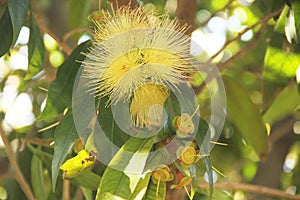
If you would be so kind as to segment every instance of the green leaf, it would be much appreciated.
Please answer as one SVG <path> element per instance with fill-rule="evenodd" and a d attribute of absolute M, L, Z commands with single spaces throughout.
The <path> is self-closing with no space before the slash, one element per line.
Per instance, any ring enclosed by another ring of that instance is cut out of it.
<path fill-rule="evenodd" d="M 254 148 L 257 154 L 262 158 L 268 151 L 268 138 L 266 128 L 265 126 L 259 110 L 257 106 L 252 102 L 250 97 L 246 90 L 237 82 L 232 78 L 228 76 L 224 75 L 223 79 L 225 86 L 227 98 L 227 109 L 229 117 L 234 124 L 238 129 L 245 141 Z"/>
<path fill-rule="evenodd" d="M 14 44 L 18 37 L 20 31 L 23 25 L 26 18 L 27 14 L 29 8 L 30 0 L 9 0 L 8 3 L 8 8 L 11 19 L 13 30 L 13 37 L 12 44 Z"/>
<path fill-rule="evenodd" d="M 289 7 L 286 5 L 280 15 L 278 19 L 277 20 L 275 27 L 275 29 L 274 30 L 279 32 L 283 34 L 285 33 L 285 27 L 287 15 L 289 11 Z"/>
<path fill-rule="evenodd" d="M 269 46 L 265 55 L 264 66 L 263 78 L 264 82 L 264 102 L 267 106 L 272 100 L 276 92 L 287 84 L 291 79 L 295 77 L 297 69 L 300 63 L 300 55 L 298 54 L 287 51 L 286 52 L 280 49 L 270 46 Z"/>
<path fill-rule="evenodd" d="M 34 194 L 37 200 L 46 200 L 47 198 L 45 188 L 44 178 L 43 174 L 42 161 L 35 155 L 32 156 L 31 165 L 31 181 Z"/>
<path fill-rule="evenodd" d="M 106 169 L 102 177 L 101 181 L 99 185 L 96 199 L 99 200 L 104 198 L 111 199 L 119 197 L 126 199 L 129 199 L 132 194 L 137 186 L 143 174 L 144 167 L 149 153 L 152 147 L 153 143 L 153 138 L 136 138 L 132 137 L 126 142 L 113 158 Z"/>
<path fill-rule="evenodd" d="M 166 196 L 166 182 L 160 182 L 159 185 L 154 184 L 152 181 L 150 181 L 144 198 L 142 199 L 147 200 L 165 200 Z"/>
<path fill-rule="evenodd" d="M 30 34 L 28 48 L 28 62 L 29 62 L 27 75 L 26 75 L 24 79 L 27 80 L 31 79 L 33 77 L 41 71 L 45 65 L 46 59 L 46 54 L 45 47 L 44 45 L 42 36 L 38 26 L 36 23 L 34 18 L 32 14 L 31 13 L 30 20 Z"/>
<path fill-rule="evenodd" d="M 99 185 L 98 190 L 96 197 L 96 200 L 100 200 L 104 199 L 111 200 L 120 198 L 127 199 L 129 198 L 131 194 L 130 185 L 130 180 L 128 176 L 124 173 L 121 171 L 108 167 L 105 171 Z"/>
<path fill-rule="evenodd" d="M 70 28 L 73 29 L 78 27 L 82 27 L 88 25 L 88 17 L 90 9 L 90 2 L 85 0 L 68 0 L 68 6 L 69 18 Z"/>
<path fill-rule="evenodd" d="M 38 148 L 34 148 L 33 146 L 28 143 L 27 142 L 27 146 L 29 150 L 43 162 L 44 166 L 50 170 L 51 168 L 51 164 L 53 157 L 52 155 L 46 152 L 45 152 Z"/>
<path fill-rule="evenodd" d="M 114 119 L 111 107 L 107 107 L 106 104 L 109 98 L 105 97 L 101 99 L 98 118 L 98 121 L 100 125 L 107 137 L 111 142 L 119 147 L 121 147 L 129 138 L 129 134 L 125 133 L 116 123 Z M 131 120 L 128 118 L 122 118 L 122 116 L 120 115 L 124 114 L 120 112 L 119 114 L 118 112 L 118 117 L 125 120 Z"/>
<path fill-rule="evenodd" d="M 93 191 L 89 189 L 82 187 L 81 188 L 82 192 L 86 200 L 93 200 Z"/>
<path fill-rule="evenodd" d="M 13 29 L 11 20 L 10 15 L 8 9 L 6 9 L 0 20 L 0 41 L 0 57 L 1 57 L 9 50 L 11 45 L 12 45 L 13 37 Z"/>
<path fill-rule="evenodd" d="M 74 49 L 72 53 L 64 62 L 59 68 L 57 72 L 56 78 L 51 84 L 49 90 L 45 108 L 41 115 L 36 119 L 41 120 L 48 120 L 52 119 L 56 117 L 63 112 L 66 107 L 71 107 L 72 93 L 74 83 L 76 76 L 81 64 L 85 57 L 81 52 L 87 52 L 90 45 L 90 41 L 88 41 L 81 44 Z"/>
<path fill-rule="evenodd" d="M 75 177 L 70 179 L 71 183 L 82 186 L 82 187 L 93 190 L 96 190 L 99 184 L 100 180 L 100 176 L 90 171 L 86 170 Z"/>
<path fill-rule="evenodd" d="M 209 153 L 210 147 L 210 141 L 205 141 L 206 136 L 209 129 L 209 125 L 208 124 L 204 119 L 200 118 L 199 119 L 198 130 L 195 137 L 195 141 L 203 154 L 205 154 Z"/>
<path fill-rule="evenodd" d="M 73 146 L 75 141 L 78 137 L 76 129 L 73 118 L 73 115 L 71 111 L 68 111 L 68 112 L 60 122 L 55 131 L 54 136 L 54 152 L 51 170 L 52 172 L 52 185 L 53 191 L 54 191 L 58 174 L 60 169 L 59 170 L 60 167 L 63 163 L 69 152 Z"/>
<path fill-rule="evenodd" d="M 151 176 L 151 173 L 149 173 L 144 177 L 146 178 L 141 178 L 136 187 L 134 191 L 130 197 L 129 200 L 133 200 L 140 199 L 145 195 Z"/>
<path fill-rule="evenodd" d="M 204 156 L 206 157 L 203 157 L 203 159 L 205 163 L 206 171 L 208 175 L 208 179 L 210 190 L 210 197 L 212 197 L 213 191 L 213 186 L 214 182 L 213 178 L 213 174 L 211 162 L 208 156 Z"/>
<path fill-rule="evenodd" d="M 300 1 L 296 0 L 292 1 L 292 10 L 294 13 L 294 18 L 296 31 L 298 42 L 300 39 Z"/>
<path fill-rule="evenodd" d="M 300 97 L 298 93 L 297 88 L 295 85 L 290 85 L 285 88 L 276 98 L 263 116 L 264 121 L 267 122 L 275 122 L 281 119 L 294 112 L 296 108 L 300 101 Z"/>

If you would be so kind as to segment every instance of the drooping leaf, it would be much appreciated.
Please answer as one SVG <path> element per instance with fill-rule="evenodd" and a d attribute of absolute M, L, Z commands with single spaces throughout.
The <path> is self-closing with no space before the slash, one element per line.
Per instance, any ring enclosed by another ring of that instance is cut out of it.
<path fill-rule="evenodd" d="M 35 197 L 39 200 L 46 200 L 47 198 L 46 194 L 44 178 L 43 174 L 42 161 L 35 155 L 32 156 L 31 165 L 31 181 L 34 194 Z"/>
<path fill-rule="evenodd" d="M 203 159 L 205 163 L 206 171 L 208 175 L 208 179 L 210 190 L 210 197 L 212 197 L 213 191 L 213 186 L 214 182 L 213 178 L 213 174 L 211 162 L 208 156 L 205 156 Z"/>
<path fill-rule="evenodd" d="M 136 187 L 134 191 L 130 197 L 129 200 L 131 200 L 142 199 L 142 198 L 145 194 L 151 177 L 151 173 L 149 173 L 144 177 L 146 178 L 141 178 Z"/>
<path fill-rule="evenodd" d="M 45 65 L 46 59 L 46 54 L 45 47 L 44 45 L 42 36 L 38 26 L 36 23 L 34 18 L 32 14 L 31 13 L 30 20 L 30 34 L 28 46 L 28 62 L 29 62 L 28 66 L 28 70 L 27 74 L 24 79 L 27 80 L 31 79 L 33 77 L 41 71 Z"/>
<path fill-rule="evenodd" d="M 166 182 L 160 182 L 159 185 L 155 184 L 151 181 L 150 181 L 145 195 L 143 199 L 144 200 L 165 200 L 166 196 Z"/>
<path fill-rule="evenodd" d="M 268 151 L 268 138 L 265 126 L 259 110 L 257 106 L 252 102 L 250 97 L 246 90 L 237 82 L 231 77 L 225 75 L 222 77 L 225 85 L 227 100 L 227 107 L 228 115 L 232 122 L 238 129 L 245 141 L 254 148 L 257 154 L 262 158 Z"/>
<path fill-rule="evenodd" d="M 27 14 L 29 8 L 30 0 L 21 0 L 23 1 L 15 0 L 9 0 L 8 3 L 8 8 L 11 19 L 13 30 L 13 39 L 12 44 L 14 44 L 16 40 L 23 25 L 26 18 Z"/>
<path fill-rule="evenodd" d="M 300 97 L 298 93 L 297 88 L 295 85 L 290 85 L 285 88 L 276 98 L 263 116 L 264 121 L 267 122 L 275 122 L 279 120 L 280 119 L 282 119 L 293 112 L 296 108 L 300 101 Z"/>
<path fill-rule="evenodd" d="M 200 118 L 199 119 L 198 130 L 195 137 L 195 141 L 199 148 L 200 148 L 201 152 L 201 153 L 205 154 L 209 153 L 210 147 L 210 141 L 206 141 L 205 139 L 209 129 L 209 125 L 208 124 L 204 119 Z M 210 140 L 210 137 L 209 138 Z"/>
<path fill-rule="evenodd" d="M 102 177 L 99 185 L 96 199 L 99 200 L 105 197 L 111 199 L 107 197 L 115 198 L 120 197 L 125 199 L 129 199 L 132 194 L 137 186 L 140 180 L 144 170 L 146 161 L 153 144 L 153 138 L 136 138 L 132 137 L 126 142 L 113 158 L 106 169 Z"/>
<path fill-rule="evenodd" d="M 59 68 L 55 80 L 51 84 L 48 93 L 48 97 L 47 97 L 45 109 L 37 119 L 40 120 L 48 120 L 52 119 L 56 117 L 63 112 L 66 107 L 71 107 L 72 92 L 75 79 L 78 71 L 81 65 L 81 61 L 83 61 L 85 57 L 81 52 L 87 52 L 90 45 L 90 41 L 88 41 L 81 44 L 74 49 L 72 53 L 64 62 Z"/>
<path fill-rule="evenodd" d="M 286 51 L 270 46 L 269 46 L 265 55 L 264 66 L 263 78 L 264 82 L 264 92 L 263 96 L 265 105 L 269 105 L 273 98 L 276 92 L 287 84 L 291 79 L 295 77 L 296 73 L 296 69 L 297 69 L 300 63 L 300 56 L 299 54 Z"/>
<path fill-rule="evenodd" d="M 2 16 L 0 20 L 0 28 L 1 26 L 0 33 L 0 39 L 1 37 L 0 44 L 0 57 L 2 57 L 10 48 L 12 44 L 13 38 L 13 29 L 11 20 L 9 12 L 8 9 L 8 7 Z"/>
<path fill-rule="evenodd" d="M 93 190 L 96 190 L 99 184 L 100 180 L 100 176 L 88 170 L 81 173 L 77 176 L 68 180 L 72 181 L 71 182 L 71 183 L 82 186 L 82 187 Z"/>
<path fill-rule="evenodd" d="M 73 118 L 73 115 L 71 111 L 68 111 L 68 112 L 60 122 L 60 123 L 57 127 L 54 134 L 54 153 L 53 157 L 51 170 L 52 172 L 52 187 L 54 191 L 56 183 L 56 182 L 58 174 L 60 169 L 59 169 L 62 164 L 67 156 L 67 155 L 73 146 L 73 145 L 75 141 L 78 137 L 76 129 Z"/>

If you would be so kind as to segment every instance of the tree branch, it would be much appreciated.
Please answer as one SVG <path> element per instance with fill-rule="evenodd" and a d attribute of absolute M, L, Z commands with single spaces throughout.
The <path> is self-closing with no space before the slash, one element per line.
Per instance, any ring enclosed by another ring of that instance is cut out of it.
<path fill-rule="evenodd" d="M 246 184 L 240 183 L 236 184 L 230 183 L 215 183 L 214 186 L 214 188 L 216 188 L 228 190 L 235 190 L 233 191 L 241 190 L 247 192 L 248 192 L 270 196 L 282 198 L 292 200 L 300 200 L 300 195 L 295 195 L 289 194 L 283 191 L 267 187 L 255 185 Z M 209 184 L 207 183 L 202 183 L 198 185 L 202 188 L 209 189 Z"/>
<path fill-rule="evenodd" d="M 13 151 L 10 145 L 6 136 L 1 127 L 0 128 L 0 134 L 6 150 L 9 161 L 13 168 L 15 172 L 15 177 L 23 191 L 26 196 L 29 200 L 35 200 L 35 198 L 31 189 L 29 185 L 24 177 L 16 160 L 15 160 Z"/>
<path fill-rule="evenodd" d="M 242 56 L 247 52 L 253 48 L 256 44 L 261 36 L 268 22 L 272 17 L 276 16 L 282 11 L 283 7 L 282 8 L 267 15 L 256 23 L 240 32 L 236 37 L 226 42 L 224 46 L 214 55 L 211 57 L 213 58 L 217 56 L 220 53 L 231 43 L 239 39 L 246 32 L 254 28 L 259 25 L 261 25 L 261 26 L 256 34 L 250 43 L 245 47 L 238 52 L 223 63 L 219 64 L 218 66 L 218 70 L 221 71 L 225 69 L 230 64 L 238 58 Z M 198 94 L 200 93 L 207 83 L 209 83 L 215 76 L 217 72 L 216 71 L 210 72 L 208 70 L 206 80 L 200 86 L 196 88 L 194 88 L 195 93 Z M 209 66 L 208 62 L 203 66 Z M 210 59 L 209 61 L 210 63 L 212 59 Z"/>
<path fill-rule="evenodd" d="M 76 28 L 72 30 L 71 30 L 65 34 L 64 35 L 62 38 L 62 42 L 65 43 L 67 42 L 69 38 L 73 36 L 74 34 L 78 33 L 87 32 L 92 34 L 91 30 L 89 28 L 85 27 L 79 27 L 77 28 Z"/>
<path fill-rule="evenodd" d="M 274 12 L 267 15 L 263 18 L 254 24 L 246 28 L 242 31 L 238 33 L 238 35 L 230 40 L 228 40 L 220 50 L 211 57 L 212 60 L 214 58 L 223 51 L 228 45 L 237 40 L 240 39 L 243 34 L 250 30 L 255 28 L 256 27 L 261 24 L 266 24 L 272 17 L 276 16 L 281 13 L 281 12 L 283 8 L 280 9 Z"/>
<path fill-rule="evenodd" d="M 177 2 L 176 17 L 177 17 L 180 24 L 183 25 L 189 25 L 189 26 L 186 33 L 189 34 L 194 30 L 194 26 L 196 14 L 196 7 L 197 3 L 196 0 L 177 0 Z"/>
<path fill-rule="evenodd" d="M 66 179 L 64 179 L 63 182 L 63 193 L 62 200 L 69 200 L 70 198 L 70 181 Z"/>

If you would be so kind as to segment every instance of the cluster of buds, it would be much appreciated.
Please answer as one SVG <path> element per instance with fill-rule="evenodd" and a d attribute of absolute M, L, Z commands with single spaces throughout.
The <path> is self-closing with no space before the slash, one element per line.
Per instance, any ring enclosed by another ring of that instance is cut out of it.
<path fill-rule="evenodd" d="M 173 174 L 171 172 L 170 168 L 168 166 L 164 165 L 160 167 L 153 171 L 151 180 L 152 180 L 154 184 L 158 184 L 160 182 L 165 182 L 172 181 L 174 178 Z"/>
<path fill-rule="evenodd" d="M 187 168 L 191 166 L 191 165 L 199 160 L 199 155 L 198 157 L 199 150 L 197 150 L 197 145 L 193 142 L 189 143 L 188 143 L 184 146 L 179 147 L 176 152 L 177 158 L 179 159 L 179 163 L 183 168 Z"/>
<path fill-rule="evenodd" d="M 195 128 L 194 124 L 192 120 L 192 118 L 188 113 L 184 113 L 180 116 L 176 116 L 173 120 L 173 126 L 174 126 L 178 137 L 182 138 L 186 138 L 191 136 L 194 132 Z"/>

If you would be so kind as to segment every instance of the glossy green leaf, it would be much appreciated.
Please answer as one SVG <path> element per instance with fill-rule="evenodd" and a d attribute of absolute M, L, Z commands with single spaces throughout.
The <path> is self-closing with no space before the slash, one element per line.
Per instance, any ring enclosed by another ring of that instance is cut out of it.
<path fill-rule="evenodd" d="M 51 170 L 52 172 L 52 186 L 54 191 L 56 183 L 56 182 L 59 171 L 60 166 L 62 165 L 69 152 L 73 146 L 75 141 L 78 137 L 76 129 L 73 118 L 73 115 L 71 111 L 68 111 L 68 112 L 60 122 L 55 131 L 54 136 L 54 152 Z"/>
<path fill-rule="evenodd" d="M 46 60 L 46 52 L 45 47 L 43 41 L 42 35 L 37 24 L 36 23 L 34 18 L 31 13 L 30 20 L 30 34 L 28 46 L 28 61 L 29 61 L 27 74 L 24 79 L 27 80 L 31 79 L 33 77 L 37 74 L 44 68 Z"/>
<path fill-rule="evenodd" d="M 105 97 L 100 100 L 101 102 L 99 110 L 98 121 L 105 134 L 110 141 L 114 144 L 120 147 L 129 139 L 129 134 L 124 132 L 116 123 L 114 119 L 111 107 L 107 107 L 106 104 L 109 98 Z M 120 116 L 124 113 L 119 112 L 121 113 L 118 113 L 118 118 L 120 119 L 127 120 L 129 125 L 129 120 L 130 120 L 127 116 L 127 118 Z"/>
<path fill-rule="evenodd" d="M 99 185 L 96 197 L 96 200 L 100 200 L 104 199 L 111 200 L 120 198 L 127 199 L 129 198 L 131 194 L 130 185 L 130 180 L 128 176 L 124 173 L 121 171 L 108 167 L 105 171 Z"/>
<path fill-rule="evenodd" d="M 26 18 L 27 14 L 29 8 L 30 0 L 21 0 L 23 1 L 15 0 L 9 0 L 8 3 L 8 8 L 12 23 L 13 31 L 13 39 L 12 44 L 14 44 L 17 39 L 17 38 L 22 27 Z"/>
<path fill-rule="evenodd" d="M 6 9 L 6 10 L 2 16 L 0 20 L 0 39 L 1 37 L 0 44 L 0 57 L 2 57 L 10 48 L 12 44 L 13 38 L 13 29 L 11 20 L 10 15 L 8 9 Z"/>
<path fill-rule="evenodd" d="M 258 155 L 262 158 L 268 151 L 268 138 L 265 126 L 259 110 L 257 106 L 252 102 L 250 97 L 246 90 L 237 82 L 231 77 L 225 75 L 222 77 L 225 85 L 227 100 L 227 109 L 229 118 L 238 129 L 247 143 L 253 147 Z"/>
<path fill-rule="evenodd" d="M 166 196 L 166 182 L 160 182 L 159 185 L 154 184 L 152 181 L 150 181 L 148 187 L 148 188 L 145 195 L 143 199 L 146 200 L 165 200 Z"/>
<path fill-rule="evenodd" d="M 82 187 L 93 190 L 96 190 L 99 184 L 100 180 L 100 176 L 90 171 L 86 170 L 75 177 L 70 179 L 71 183 L 82 186 Z"/>
<path fill-rule="evenodd" d="M 198 130 L 195 137 L 195 141 L 203 154 L 209 153 L 210 147 L 210 141 L 206 141 L 205 139 L 209 129 L 209 126 L 207 122 L 201 118 L 199 118 Z"/>
<path fill-rule="evenodd" d="M 298 42 L 300 39 L 300 2 L 296 0 L 292 1 L 292 10 L 294 13 L 294 19 L 296 31 Z"/>
<path fill-rule="evenodd" d="M 85 187 L 80 187 L 84 196 L 85 199 L 88 200 L 94 200 L 93 197 L 93 191 L 91 189 L 83 188 Z"/>
<path fill-rule="evenodd" d="M 129 200 L 131 200 L 142 199 L 142 198 L 145 194 L 147 190 L 148 185 L 151 177 L 151 173 L 149 173 L 143 178 L 141 178 L 136 187 L 134 191 L 130 197 Z"/>
<path fill-rule="evenodd" d="M 263 96 L 265 105 L 269 105 L 272 101 L 275 94 L 283 87 L 293 78 L 294 78 L 296 74 L 296 70 L 300 63 L 300 54 L 282 50 L 271 46 L 269 46 L 265 55 L 264 66 L 263 76 L 264 86 L 264 92 Z"/>
<path fill-rule="evenodd" d="M 296 108 L 300 101 L 300 97 L 298 93 L 297 88 L 295 85 L 291 85 L 287 87 L 276 97 L 276 98 L 268 109 L 263 116 L 264 121 L 267 122 L 275 122 L 279 120 L 284 118 L 295 111 Z"/>
<path fill-rule="evenodd" d="M 210 157 L 205 156 L 204 158 L 203 156 L 203 159 L 205 163 L 206 171 L 208 175 L 208 179 L 210 190 L 210 197 L 212 197 L 213 191 L 213 186 L 214 182 L 213 178 L 213 174 L 211 162 L 209 158 Z"/>
<path fill-rule="evenodd" d="M 152 147 L 153 143 L 153 138 L 136 138 L 132 137 L 126 142 L 113 158 L 106 169 L 102 177 L 99 185 L 96 199 L 98 200 L 106 198 L 111 199 L 119 197 L 126 199 L 129 199 L 132 194 L 137 186 L 140 179 L 143 173 L 144 167 L 149 153 Z"/>
<path fill-rule="evenodd" d="M 40 120 L 48 120 L 52 119 L 56 117 L 63 112 L 66 107 L 71 107 L 72 92 L 75 79 L 78 71 L 81 65 L 81 61 L 83 61 L 85 57 L 81 52 L 87 52 L 90 45 L 90 41 L 88 41 L 81 44 L 74 49 L 72 53 L 64 62 L 59 68 L 55 80 L 51 84 L 48 93 L 48 97 L 47 97 L 45 109 L 37 119 Z"/>
<path fill-rule="evenodd" d="M 278 19 L 277 20 L 275 27 L 275 29 L 274 30 L 279 32 L 283 34 L 285 33 L 285 27 L 287 15 L 289 11 L 289 7 L 286 5 L 280 15 Z"/>
<path fill-rule="evenodd" d="M 31 165 L 31 181 L 34 194 L 37 200 L 45 200 L 47 199 L 45 187 L 43 171 L 42 165 L 42 161 L 35 155 L 32 156 Z"/>

